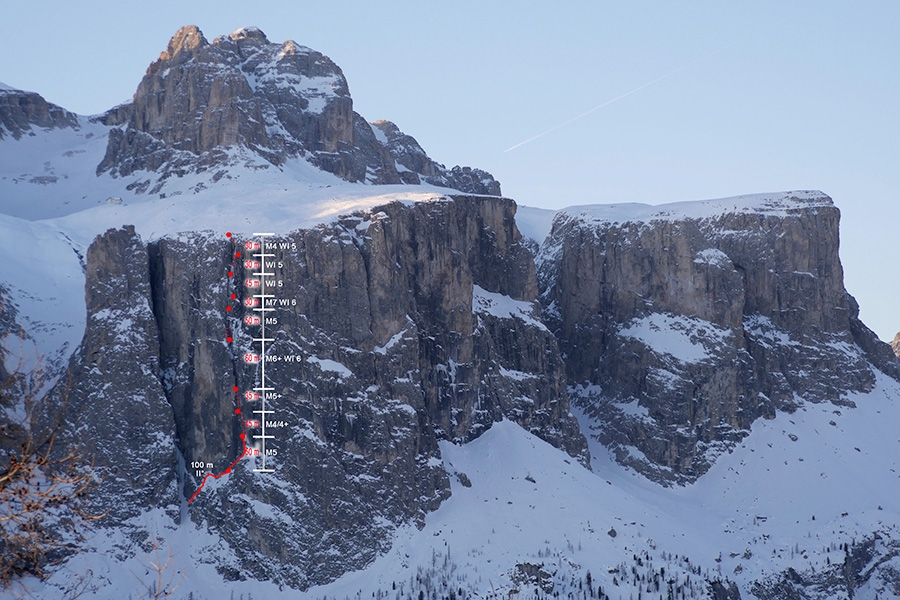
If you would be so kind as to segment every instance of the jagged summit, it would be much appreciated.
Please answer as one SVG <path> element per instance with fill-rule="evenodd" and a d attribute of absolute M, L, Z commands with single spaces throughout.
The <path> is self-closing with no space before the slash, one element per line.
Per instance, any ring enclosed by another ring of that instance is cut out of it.
<path fill-rule="evenodd" d="M 339 66 L 323 54 L 292 41 L 272 43 L 258 27 L 245 27 L 209 42 L 198 27 L 191 25 L 180 28 L 145 74 L 130 105 L 117 107 L 103 116 L 104 123 L 118 127 L 111 131 L 107 151 L 96 171 L 122 178 L 138 171 L 154 171 L 159 174 L 135 191 L 159 192 L 167 177 L 214 169 L 222 171 L 239 162 L 254 162 L 254 168 L 279 167 L 294 156 L 304 158 L 319 168 L 348 181 L 378 184 L 424 182 L 472 193 L 500 195 L 499 185 L 488 173 L 475 169 L 447 168 L 429 159 L 414 139 L 399 132 L 390 138 L 378 132 L 354 110 L 348 84 Z M 414 151 L 422 154 L 416 162 L 407 159 Z"/>
<path fill-rule="evenodd" d="M 198 27 L 194 25 L 188 25 L 179 29 L 169 42 L 166 51 L 160 54 L 159 61 L 170 60 L 183 51 L 189 51 L 208 44 L 208 42 Z"/>
<path fill-rule="evenodd" d="M 890 344 L 896 356 L 900 359 L 900 331 L 895 336 L 893 340 Z"/>
<path fill-rule="evenodd" d="M 500 196 L 500 185 L 488 172 L 468 167 L 448 168 L 430 158 L 416 141 L 391 124 L 372 125 L 354 110 L 348 84 L 339 66 L 323 54 L 295 42 L 272 43 L 256 26 L 208 39 L 198 27 L 191 25 L 180 28 L 145 72 L 131 100 L 94 116 L 79 116 L 45 100 L 41 95 L 2 85 L 0 97 L 0 212 L 31 219 L 65 215 L 105 204 L 108 198 L 141 201 L 202 194 L 207 203 L 211 196 L 232 197 L 253 190 L 262 198 L 294 193 L 299 187 L 308 191 L 348 183 L 423 185 L 427 188 L 392 190 L 404 196 L 440 196 L 443 191 L 430 189 L 433 185 L 472 194 Z M 348 194 L 378 196 L 378 192 L 346 188 Z"/>

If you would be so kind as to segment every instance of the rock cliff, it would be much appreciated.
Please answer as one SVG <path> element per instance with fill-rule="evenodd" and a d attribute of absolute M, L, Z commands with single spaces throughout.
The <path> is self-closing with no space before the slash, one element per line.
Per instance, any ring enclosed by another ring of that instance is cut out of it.
<path fill-rule="evenodd" d="M 894 352 L 897 357 L 900 358 L 900 331 L 895 336 L 890 345 Z"/>
<path fill-rule="evenodd" d="M 873 365 L 896 378 L 900 372 L 886 345 L 859 321 L 857 304 L 844 288 L 838 252 L 839 211 L 827 196 L 813 191 L 771 196 L 654 207 L 628 205 L 565 209 L 556 216 L 551 232 L 538 254 L 544 320 L 559 338 L 575 403 L 589 415 L 596 437 L 616 452 L 617 459 L 662 482 L 687 482 L 704 473 L 717 454 L 734 446 L 757 418 L 773 416 L 775 411 L 792 411 L 805 401 L 841 403 L 847 391 L 867 391 L 874 385 Z"/>
<path fill-rule="evenodd" d="M 507 199 L 456 197 L 451 200 L 410 205 L 395 203 L 276 239 L 278 295 L 286 301 L 268 335 L 275 339 L 265 357 L 267 378 L 277 390 L 275 455 L 266 458 L 276 473 L 262 477 L 251 472 L 256 459 L 242 460 L 222 481 L 210 480 L 191 506 L 190 516 L 229 543 L 232 558 L 216 558 L 220 571 L 230 578 L 254 577 L 305 588 L 362 567 L 388 548 L 393 529 L 411 520 L 419 522 L 449 494 L 448 477 L 441 464 L 438 439 L 462 443 L 477 437 L 500 419 L 512 420 L 587 464 L 586 443 L 568 409 L 564 368 L 554 337 L 539 320 L 535 266 L 514 224 L 515 204 Z M 87 259 L 88 325 L 83 348 L 73 360 L 74 386 L 69 412 L 81 431 L 91 429 L 92 450 L 104 474 L 102 498 L 117 498 L 109 517 L 119 523 L 150 506 L 168 506 L 171 513 L 201 485 L 202 473 L 223 473 L 243 453 L 241 403 L 232 389 L 251 390 L 260 383 L 258 367 L 241 361 L 256 346 L 242 318 L 254 314 L 243 306 L 253 293 L 239 284 L 253 275 L 232 258 L 241 245 L 201 231 L 144 244 L 128 228 L 109 232 L 92 243 Z M 97 398 L 117 399 L 98 412 Z M 244 414 L 252 416 L 251 403 L 243 403 Z"/>
<path fill-rule="evenodd" d="M 273 341 L 263 359 L 275 393 L 273 475 L 254 474 L 261 458 L 241 458 L 253 406 L 239 395 L 259 385 L 259 366 L 243 362 L 259 332 L 243 325 L 254 292 L 242 285 L 258 268 L 234 258 L 246 240 L 197 231 L 143 243 L 130 228 L 109 231 L 90 246 L 86 263 L 88 323 L 82 347 L 73 358 L 69 411 L 74 428 L 67 439 L 94 455 L 103 477 L 99 505 L 117 527 L 151 507 L 164 507 L 174 520 L 181 513 L 222 538 L 229 550 L 209 555 L 225 577 L 266 579 L 303 590 L 364 566 L 388 548 L 395 528 L 410 521 L 419 523 L 449 495 L 448 474 L 441 465 L 438 440 L 468 443 L 502 419 L 511 420 L 588 464 L 587 444 L 568 408 L 571 401 L 584 416 L 583 430 L 613 451 L 619 461 L 662 483 L 687 483 L 704 473 L 720 453 L 734 447 L 755 420 L 811 402 L 849 403 L 846 393 L 872 389 L 875 368 L 900 377 L 892 352 L 858 321 L 856 304 L 844 289 L 837 252 L 838 210 L 819 192 L 790 194 L 668 207 L 590 207 L 560 211 L 535 261 L 515 224 L 516 205 L 508 199 L 462 196 L 418 204 L 392 203 L 271 241 L 278 297 L 284 300 L 268 332 Z M 206 485 L 187 510 L 185 502 Z"/>

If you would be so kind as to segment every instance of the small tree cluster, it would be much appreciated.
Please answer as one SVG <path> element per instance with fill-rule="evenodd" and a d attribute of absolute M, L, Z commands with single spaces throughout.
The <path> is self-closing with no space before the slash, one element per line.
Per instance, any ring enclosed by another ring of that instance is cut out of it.
<path fill-rule="evenodd" d="M 0 385 L 0 590 L 6 589 L 22 577 L 31 576 L 43 579 L 48 575 L 48 568 L 65 558 L 66 543 L 62 535 L 67 527 L 72 532 L 87 519 L 97 518 L 84 513 L 83 503 L 87 493 L 94 483 L 93 466 L 74 450 L 61 451 L 57 442 L 62 430 L 66 393 L 57 396 L 52 401 L 46 392 L 48 377 L 38 366 L 25 370 L 18 368 L 8 373 L 4 365 Z"/>

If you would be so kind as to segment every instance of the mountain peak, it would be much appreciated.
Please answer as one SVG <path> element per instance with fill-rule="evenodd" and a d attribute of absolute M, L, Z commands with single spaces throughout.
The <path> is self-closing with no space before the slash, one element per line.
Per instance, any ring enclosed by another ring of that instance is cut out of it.
<path fill-rule="evenodd" d="M 895 336 L 893 340 L 890 344 L 896 356 L 900 359 L 900 331 Z"/>
<path fill-rule="evenodd" d="M 159 60 L 163 61 L 172 59 L 181 52 L 194 50 L 200 47 L 208 45 L 208 42 L 199 28 L 195 25 L 187 25 L 180 28 L 171 39 L 168 44 L 167 49 L 160 55 Z"/>
<path fill-rule="evenodd" d="M 178 30 L 160 57 L 149 67 L 134 96 L 133 104 L 106 113 L 104 124 L 122 126 L 111 131 L 105 157 L 96 170 L 116 176 L 128 176 L 139 171 L 151 172 L 147 181 L 135 186 L 136 192 L 160 193 L 168 177 L 215 169 L 220 172 L 232 164 L 263 161 L 260 168 L 280 167 L 290 159 L 300 158 L 347 181 L 376 184 L 423 183 L 454 188 L 467 193 L 500 195 L 500 187 L 490 174 L 477 169 L 461 168 L 447 169 L 429 158 L 414 139 L 392 126 L 387 136 L 356 113 L 346 80 L 339 66 L 324 54 L 292 42 L 272 43 L 258 27 L 244 27 L 208 42 L 198 27 L 190 24 Z"/>

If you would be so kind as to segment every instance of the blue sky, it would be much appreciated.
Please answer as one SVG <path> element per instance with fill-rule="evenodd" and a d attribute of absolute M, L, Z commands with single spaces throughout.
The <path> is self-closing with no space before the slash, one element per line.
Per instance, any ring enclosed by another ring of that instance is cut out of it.
<path fill-rule="evenodd" d="M 433 158 L 448 165 L 468 164 L 489 170 L 501 181 L 504 193 L 523 204 L 553 208 L 584 203 L 643 202 L 651 204 L 792 189 L 820 189 L 832 196 L 843 213 L 841 253 L 848 290 L 859 299 L 863 320 L 886 340 L 900 329 L 900 270 L 896 265 L 900 188 L 900 75 L 900 2 L 780 2 L 528 2 L 303 2 L 159 1 L 141 4 L 89 0 L 81 2 L 14 3 L 3 7 L 5 29 L 0 46 L 0 82 L 39 92 L 51 101 L 82 114 L 97 113 L 131 97 L 144 71 L 182 24 L 197 24 L 209 39 L 249 24 L 261 27 L 272 41 L 291 39 L 329 55 L 345 71 L 357 111 L 370 120 L 389 118 L 418 140 Z M 503 151 L 675 70 L 670 76 L 510 152 Z"/>

